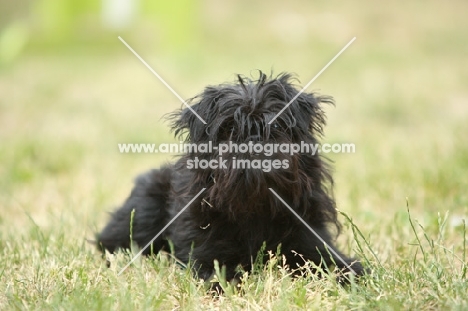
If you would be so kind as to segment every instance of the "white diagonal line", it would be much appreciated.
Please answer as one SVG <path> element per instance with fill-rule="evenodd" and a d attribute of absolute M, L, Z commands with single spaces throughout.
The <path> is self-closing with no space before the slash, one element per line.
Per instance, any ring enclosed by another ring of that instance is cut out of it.
<path fill-rule="evenodd" d="M 138 258 L 144 251 L 147 248 L 168 228 L 194 201 L 206 188 L 202 188 L 199 192 L 191 201 L 187 203 L 187 205 L 174 216 L 154 237 L 151 241 L 146 244 L 132 259 L 124 268 L 122 268 L 118 275 L 120 275 Z"/>
<path fill-rule="evenodd" d="M 307 89 L 333 62 L 353 43 L 356 38 L 357 37 L 353 37 L 353 39 L 349 42 L 324 66 L 313 78 L 313 79 L 308 82 L 294 98 L 290 100 L 288 104 L 279 112 L 277 114 L 268 124 L 270 124 L 282 113 Z"/>
<path fill-rule="evenodd" d="M 305 226 L 323 243 L 326 247 L 329 250 L 355 275 L 357 275 L 356 271 L 353 269 L 351 267 L 331 246 L 323 240 L 321 236 L 303 220 L 286 202 L 271 188 L 268 189 L 288 208 Z"/>
<path fill-rule="evenodd" d="M 119 36 L 118 39 L 136 56 L 153 74 L 171 91 L 188 109 L 197 116 L 200 121 L 206 125 L 206 121 L 202 118 L 187 104 L 185 100 L 181 98 L 169 84 L 157 73 L 147 64 L 144 59 L 130 47 L 126 42 L 126 41 Z"/>

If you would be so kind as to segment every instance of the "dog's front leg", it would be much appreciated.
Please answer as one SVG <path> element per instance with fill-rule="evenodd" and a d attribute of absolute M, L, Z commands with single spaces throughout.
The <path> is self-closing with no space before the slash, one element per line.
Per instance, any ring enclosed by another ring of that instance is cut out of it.
<path fill-rule="evenodd" d="M 153 249 L 155 253 L 166 244 L 163 238 L 164 233 L 159 232 L 166 225 L 169 216 L 167 210 L 167 201 L 170 184 L 171 168 L 163 168 L 159 170 L 153 170 L 145 174 L 141 175 L 136 179 L 135 186 L 130 195 L 121 208 L 114 212 L 110 220 L 103 230 L 97 236 L 97 240 L 98 246 L 102 251 L 107 250 L 112 253 L 121 248 L 129 250 L 131 241 L 135 241 L 140 248 L 145 247 L 156 235 L 160 235 L 153 241 L 152 246 L 144 250 L 144 254 L 149 254 Z"/>

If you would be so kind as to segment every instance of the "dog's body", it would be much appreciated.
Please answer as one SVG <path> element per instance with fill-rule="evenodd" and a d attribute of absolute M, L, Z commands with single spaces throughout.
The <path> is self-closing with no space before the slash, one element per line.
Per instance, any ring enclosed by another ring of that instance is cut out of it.
<path fill-rule="evenodd" d="M 206 280 L 213 274 L 215 260 L 226 267 L 226 279 L 235 278 L 238 265 L 248 272 L 263 245 L 267 251 L 277 252 L 278 245 L 290 268 L 302 267 L 307 259 L 317 264 L 335 265 L 341 270 L 363 273 L 362 265 L 338 252 L 334 246 L 329 226 L 334 226 L 339 230 L 334 200 L 326 188 L 333 183 L 326 164 L 318 154 L 292 154 L 282 153 L 271 156 L 234 152 L 221 155 L 216 150 L 211 154 L 194 151 L 183 154 L 176 163 L 149 172 L 137 178 L 135 187 L 124 205 L 114 213 L 110 222 L 98 236 L 98 244 L 112 253 L 119 248 L 130 248 L 130 226 L 132 226 L 132 237 L 139 247 L 144 247 L 181 211 L 188 206 L 160 236 L 144 252 L 157 251 L 163 248 L 169 249 L 167 240 L 172 242 L 175 256 L 185 263 L 191 262 L 198 276 Z M 186 142 L 200 144 L 210 142 L 214 145 L 230 142 L 241 143 L 300 143 L 316 144 L 322 134 L 325 118 L 320 103 L 332 103 L 332 98 L 301 93 L 288 108 L 277 117 L 272 124 L 267 124 L 300 92 L 290 84 L 290 75 L 284 74 L 275 79 L 268 79 L 262 72 L 257 82 L 239 77 L 238 83 L 206 88 L 191 108 L 207 122 L 205 126 L 192 111 L 186 109 L 172 115 L 174 132 L 177 137 L 186 134 Z M 266 172 L 261 169 L 234 169 L 235 160 L 262 160 L 275 159 L 288 162 L 288 166 Z M 225 160 L 228 168 L 202 169 L 188 169 L 189 163 L 195 158 L 210 160 Z M 278 194 L 308 225 L 304 225 L 270 190 Z M 207 188 L 192 203 L 187 205 L 203 188 Z M 312 233 L 309 226 L 325 241 L 327 245 Z"/>

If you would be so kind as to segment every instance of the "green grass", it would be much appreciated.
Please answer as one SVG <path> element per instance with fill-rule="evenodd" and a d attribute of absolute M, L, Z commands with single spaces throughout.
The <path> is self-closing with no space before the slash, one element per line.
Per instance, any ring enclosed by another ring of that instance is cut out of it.
<path fill-rule="evenodd" d="M 468 214 L 468 122 L 468 44 L 467 4 L 461 0 L 443 4 L 436 1 L 381 4 L 369 2 L 361 6 L 344 3 L 310 4 L 292 1 L 288 6 L 274 0 L 268 8 L 245 2 L 215 5 L 213 1 L 201 4 L 196 20 L 196 40 L 176 51 L 162 45 L 145 20 L 123 36 L 183 97 L 194 96 L 206 85 L 232 80 L 235 72 L 247 74 L 255 69 L 296 72 L 304 85 L 355 35 L 357 40 L 310 88 L 335 97 L 337 106 L 327 108 L 328 122 L 324 142 L 355 142 L 357 153 L 333 155 L 336 199 L 344 228 L 338 242 L 346 252 L 360 257 L 372 273 L 359 283 L 344 287 L 337 284 L 332 276 L 320 280 L 309 272 L 301 278 L 291 278 L 277 258 L 244 277 L 239 289 L 227 284 L 223 296 L 210 295 L 203 284 L 163 254 L 138 261 L 121 275 L 116 275 L 130 259 L 130 254 L 109 255 L 110 269 L 92 244 L 87 242 L 106 222 L 108 214 L 127 197 L 137 174 L 172 159 L 168 155 L 118 154 L 117 143 L 134 142 L 166 143 L 174 141 L 163 115 L 181 107 L 178 101 L 122 44 L 109 48 L 83 47 L 77 42 L 58 51 L 29 49 L 16 62 L 0 68 L 0 309 L 119 310 L 177 309 L 246 310 L 374 309 L 387 310 L 468 310 L 467 260 L 465 220 Z"/>

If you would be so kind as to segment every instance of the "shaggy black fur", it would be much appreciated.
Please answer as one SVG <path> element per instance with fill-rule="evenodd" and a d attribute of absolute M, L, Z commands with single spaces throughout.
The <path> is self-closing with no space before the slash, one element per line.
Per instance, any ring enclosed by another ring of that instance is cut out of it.
<path fill-rule="evenodd" d="M 225 266 L 228 280 L 235 278 L 238 265 L 248 272 L 264 242 L 267 250 L 276 251 L 279 245 L 288 265 L 292 268 L 303 266 L 306 259 L 318 265 L 325 263 L 328 267 L 334 265 L 345 272 L 349 272 L 349 266 L 360 275 L 364 272 L 361 264 L 338 252 L 334 246 L 330 226 L 340 232 L 335 203 L 327 187 L 333 183 L 327 164 L 318 154 L 275 154 L 270 157 L 262 154 L 223 154 L 222 158 L 227 160 L 227 169 L 187 169 L 187 162 L 192 159 L 219 159 L 219 154 L 189 152 L 182 155 L 175 164 L 156 169 L 138 177 L 134 188 L 124 205 L 113 214 L 111 220 L 98 237 L 99 246 L 112 252 L 120 248 L 129 248 L 130 236 L 130 213 L 135 210 L 133 224 L 133 240 L 142 248 L 203 188 L 207 188 L 153 244 L 153 250 L 168 249 L 168 240 L 172 241 L 175 256 L 185 263 L 191 262 L 197 275 L 207 281 L 214 272 L 214 260 Z M 202 94 L 192 99 L 192 108 L 207 122 L 206 126 L 187 108 L 171 115 L 175 135 L 190 143 L 206 143 L 212 140 L 213 146 L 231 141 L 239 144 L 251 141 L 261 143 L 318 143 L 326 119 L 321 103 L 333 103 L 332 98 L 304 92 L 269 126 L 269 122 L 299 91 L 291 84 L 291 76 L 286 73 L 271 79 L 261 72 L 259 79 L 254 81 L 239 75 L 237 83 L 207 87 Z M 232 169 L 233 156 L 237 159 L 274 159 L 287 160 L 290 166 L 286 169 L 273 169 L 268 172 L 258 169 Z M 346 266 L 322 244 L 267 188 L 272 188 L 347 262 Z"/>

